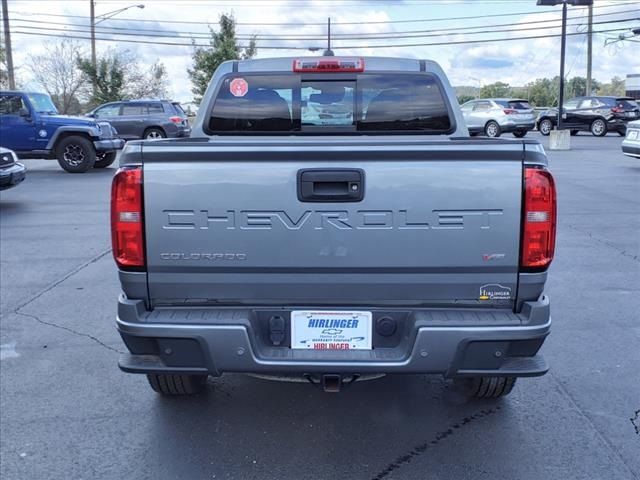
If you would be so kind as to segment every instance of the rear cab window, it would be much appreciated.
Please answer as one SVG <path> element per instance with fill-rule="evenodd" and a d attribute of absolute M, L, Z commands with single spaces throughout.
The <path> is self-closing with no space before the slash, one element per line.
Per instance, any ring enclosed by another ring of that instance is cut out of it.
<path fill-rule="evenodd" d="M 451 134 L 455 127 L 446 96 L 437 78 L 429 73 L 406 74 L 402 73 L 386 74 L 367 73 L 355 74 L 317 74 L 230 74 L 223 79 L 216 96 L 205 131 L 213 135 L 254 134 L 357 134 L 386 133 L 409 134 L 413 133 L 432 134 Z"/>

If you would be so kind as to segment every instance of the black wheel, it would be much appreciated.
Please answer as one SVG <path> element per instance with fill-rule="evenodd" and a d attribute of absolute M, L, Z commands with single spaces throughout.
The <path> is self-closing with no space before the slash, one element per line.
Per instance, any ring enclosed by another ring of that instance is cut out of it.
<path fill-rule="evenodd" d="M 575 136 L 578 135 L 579 131 L 580 130 L 570 130 L 570 134 L 571 136 Z"/>
<path fill-rule="evenodd" d="M 487 137 L 496 138 L 500 136 L 501 135 L 501 131 L 500 127 L 497 122 L 490 120 L 485 126 L 484 132 Z"/>
<path fill-rule="evenodd" d="M 191 395 L 200 392 L 204 387 L 207 377 L 206 375 L 193 375 L 171 374 L 147 374 L 147 378 L 152 389 L 156 392 L 165 395 Z"/>
<path fill-rule="evenodd" d="M 82 173 L 86 172 L 92 168 L 96 160 L 96 153 L 92 142 L 88 139 L 82 136 L 71 135 L 64 138 L 58 143 L 55 149 L 57 159 L 60 166 L 69 173 Z"/>
<path fill-rule="evenodd" d="M 157 139 L 166 138 L 166 134 L 165 133 L 162 129 L 158 128 L 150 128 L 144 131 L 143 138 L 146 139 Z"/>
<path fill-rule="evenodd" d="M 527 132 L 527 130 L 517 130 L 513 132 L 514 137 L 518 138 L 522 138 L 526 136 Z"/>
<path fill-rule="evenodd" d="M 590 130 L 593 135 L 599 137 L 605 136 L 607 134 L 608 128 L 606 122 L 602 119 L 597 118 L 599 119 L 596 119 L 591 123 Z"/>
<path fill-rule="evenodd" d="M 94 164 L 94 168 L 104 168 L 108 167 L 115 161 L 117 154 L 116 152 L 110 152 L 108 153 L 100 153 L 96 155 L 96 160 Z"/>
<path fill-rule="evenodd" d="M 539 130 L 542 135 L 547 136 L 551 134 L 549 133 L 553 130 L 554 126 L 552 121 L 548 119 L 544 119 L 539 123 L 538 128 Z"/>
<path fill-rule="evenodd" d="M 463 377 L 454 379 L 454 384 L 459 390 L 463 394 L 470 397 L 486 399 L 490 399 L 502 397 L 508 395 L 512 390 L 516 382 L 516 377 Z"/>
<path fill-rule="evenodd" d="M 620 135 L 618 136 L 623 136 L 623 138 L 626 134 L 626 131 L 618 130 L 618 132 L 616 132 Z"/>

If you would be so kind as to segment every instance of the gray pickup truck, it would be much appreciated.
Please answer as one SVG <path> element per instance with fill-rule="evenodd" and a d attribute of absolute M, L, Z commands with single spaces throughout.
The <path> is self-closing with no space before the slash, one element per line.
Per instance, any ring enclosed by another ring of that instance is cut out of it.
<path fill-rule="evenodd" d="M 383 58 L 309 57 L 225 62 L 216 70 L 203 99 L 191 138 L 131 142 L 124 148 L 112 190 L 113 250 L 123 291 L 118 302 L 117 327 L 130 353 L 122 355 L 118 365 L 126 372 L 146 374 L 153 390 L 166 395 L 199 392 L 208 377 L 233 372 L 304 378 L 327 391 L 336 391 L 358 379 L 380 374 L 443 374 L 470 396 L 493 399 L 510 393 L 517 377 L 544 375 L 549 366 L 538 352 L 550 329 L 550 306 L 543 290 L 555 249 L 556 193 L 543 148 L 536 141 L 470 138 L 452 89 L 441 68 L 431 61 Z"/>

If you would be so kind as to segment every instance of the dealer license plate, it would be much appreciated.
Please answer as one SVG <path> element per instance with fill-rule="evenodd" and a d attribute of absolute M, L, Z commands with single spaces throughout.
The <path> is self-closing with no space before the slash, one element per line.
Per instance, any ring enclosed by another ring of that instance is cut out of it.
<path fill-rule="evenodd" d="M 371 341 L 372 331 L 372 313 L 367 311 L 291 311 L 291 348 L 296 349 L 325 350 L 369 350 L 373 347 Z"/>

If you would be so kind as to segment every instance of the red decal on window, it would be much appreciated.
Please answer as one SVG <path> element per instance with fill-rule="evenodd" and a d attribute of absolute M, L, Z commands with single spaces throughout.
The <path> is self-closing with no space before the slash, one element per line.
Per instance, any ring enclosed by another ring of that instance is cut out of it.
<path fill-rule="evenodd" d="M 234 78 L 230 83 L 230 91 L 233 96 L 237 97 L 241 97 L 245 96 L 248 91 L 248 84 L 246 80 L 242 78 Z"/>

